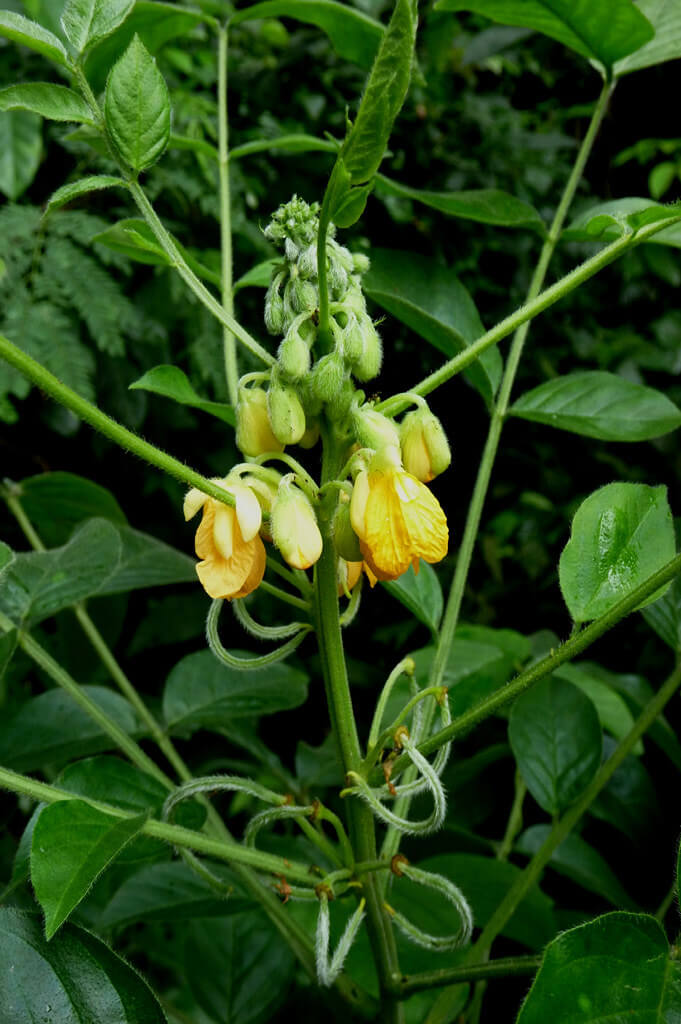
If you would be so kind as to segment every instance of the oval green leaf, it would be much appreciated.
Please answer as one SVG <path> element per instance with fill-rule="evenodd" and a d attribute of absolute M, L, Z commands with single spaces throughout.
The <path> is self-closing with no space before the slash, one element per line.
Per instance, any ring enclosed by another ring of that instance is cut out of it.
<path fill-rule="evenodd" d="M 267 18 L 288 17 L 320 28 L 328 37 L 337 53 L 345 59 L 366 68 L 371 67 L 384 33 L 382 25 L 359 10 L 332 0 L 266 0 L 261 3 L 252 4 L 235 12 L 230 19 L 230 24 L 235 25 L 248 20 Z"/>
<path fill-rule="evenodd" d="M 410 199 L 430 207 L 450 216 L 498 226 L 514 228 L 531 228 L 543 234 L 545 230 L 545 224 L 539 213 L 529 204 L 504 191 L 493 189 L 476 189 L 447 192 L 438 192 L 416 189 L 397 182 L 379 173 L 376 178 L 380 183 L 379 191 L 387 194 Z"/>
<path fill-rule="evenodd" d="M 233 426 L 235 425 L 235 415 L 233 407 L 229 404 L 210 401 L 201 398 L 183 371 L 172 365 L 161 365 L 153 368 L 145 373 L 141 378 L 129 385 L 130 389 L 136 389 L 145 390 L 171 399 L 183 405 L 189 406 L 210 414 Z"/>
<path fill-rule="evenodd" d="M 36 82 L 9 86 L 0 90 L 0 111 L 23 109 L 51 120 L 94 124 L 93 115 L 87 103 L 74 91 L 64 86 L 50 83 Z"/>
<path fill-rule="evenodd" d="M 201 728 L 219 727 L 235 718 L 266 714 L 297 707 L 306 700 L 308 679 L 304 673 L 280 663 L 261 670 L 238 671 L 223 665 L 207 649 L 184 657 L 168 675 L 163 697 L 163 711 L 166 722 L 173 731 L 195 731 Z M 249 656 L 247 652 L 234 651 L 237 656 Z"/>
<path fill-rule="evenodd" d="M 146 169 L 157 161 L 168 144 L 170 133 L 170 100 L 167 87 L 154 59 L 136 34 L 125 52 L 113 68 L 107 83 L 104 106 L 107 129 L 116 148 L 123 160 L 136 172 Z"/>
<path fill-rule="evenodd" d="M 44 911 L 46 939 L 51 938 L 87 893 L 96 879 L 140 830 L 146 819 L 146 814 L 123 818 L 113 817 L 98 810 L 81 800 L 73 799 L 52 804 L 43 810 L 34 827 L 31 852 L 31 878 L 36 897 Z"/>
<path fill-rule="evenodd" d="M 673 219 L 679 217 L 679 209 L 674 206 L 664 206 L 640 197 L 626 197 L 597 204 L 581 214 L 562 232 L 561 241 L 595 241 L 610 242 L 618 239 L 625 233 L 635 234 L 638 229 L 647 225 Z M 681 247 L 681 225 L 674 224 L 657 232 L 644 240 L 644 244 L 649 243 L 669 245 L 675 247 Z"/>
<path fill-rule="evenodd" d="M 601 763 L 602 735 L 598 715 L 592 701 L 571 683 L 553 677 L 542 681 L 517 699 L 512 708 L 509 723 L 509 740 L 520 771 L 529 790 L 543 809 L 551 814 L 558 814 L 577 799 L 595 775 Z"/>
<path fill-rule="evenodd" d="M 665 487 L 630 483 L 613 483 L 604 486 L 585 499 L 575 515 L 570 538 L 561 556 L 559 566 L 559 580 L 564 599 L 574 621 L 579 624 L 599 617 L 674 557 L 675 553 L 674 529 Z M 649 604 L 658 599 L 661 593 L 657 592 L 642 604 Z"/>
<path fill-rule="evenodd" d="M 126 18 L 134 6 L 135 0 L 67 0 L 61 19 L 62 27 L 67 38 L 80 55 L 88 48 L 111 34 Z"/>
<path fill-rule="evenodd" d="M 42 153 L 42 119 L 38 115 L 23 110 L 18 109 L 0 112 L 0 192 L 13 202 L 29 187 L 35 176 L 39 167 Z"/>
<path fill-rule="evenodd" d="M 7 1024 L 25 1024 L 26 1020 L 44 1021 L 47 1011 L 58 1024 L 90 1024 L 113 1020 L 117 1024 L 167 1024 L 166 1017 L 145 981 L 103 942 L 83 929 L 67 923 L 49 944 L 43 935 L 39 916 L 3 906 L 0 910 L 0 1019 Z"/>
<path fill-rule="evenodd" d="M 542 33 L 560 42 L 589 59 L 596 60 L 608 68 L 618 60 L 633 52 L 653 38 L 654 28 L 631 0 L 525 0 L 438 0 L 434 9 L 453 11 L 467 10 L 476 12 L 502 24 L 526 27 Z"/>
<path fill-rule="evenodd" d="M 397 580 L 383 584 L 386 590 L 396 598 L 421 622 L 429 628 L 435 639 L 437 639 L 437 632 L 443 609 L 443 593 L 435 570 L 428 564 L 422 561 L 419 573 L 415 573 L 412 566 Z"/>
<path fill-rule="evenodd" d="M 677 577 L 664 595 L 643 610 L 643 616 L 648 623 L 663 640 L 676 652 L 681 652 L 681 579 Z"/>
<path fill-rule="evenodd" d="M 396 317 L 449 358 L 461 352 L 485 332 L 474 302 L 468 292 L 447 267 L 412 253 L 397 250 L 373 249 L 371 255 L 371 267 L 363 279 L 366 293 L 383 308 Z M 491 401 L 500 381 L 502 363 L 500 354 L 495 347 L 486 352 L 463 373 L 487 402 Z"/>
<path fill-rule="evenodd" d="M 614 912 L 564 933 L 549 943 L 542 965 L 518 1017 L 517 1024 L 596 1024 L 601 1021 L 625 1021 L 629 1024 L 670 1024 L 681 1016 L 681 964 L 671 959 L 667 940 L 660 924 L 651 916 Z"/>
<path fill-rule="evenodd" d="M 627 380 L 614 374 L 598 371 L 583 371 L 550 380 L 522 396 L 510 410 L 512 414 L 522 419 L 549 425 L 585 436 L 610 441 L 645 441 L 668 433 L 681 426 L 681 411 L 662 392 Z"/>
<path fill-rule="evenodd" d="M 112 187 L 127 187 L 126 182 L 118 177 L 106 175 L 94 175 L 62 186 L 53 193 L 47 203 L 45 213 L 48 214 L 85 194 Z"/>
<path fill-rule="evenodd" d="M 614 70 L 616 77 L 681 57 L 681 7 L 676 0 L 637 0 L 638 7 L 655 29 L 655 35 L 649 42 L 616 63 Z"/>
<path fill-rule="evenodd" d="M 117 523 L 126 524 L 126 518 L 116 499 L 107 489 L 91 480 L 68 472 L 56 471 L 36 475 L 22 480 L 18 486 L 18 496 L 24 510 L 36 529 L 45 545 L 51 547 L 66 543 L 75 527 L 85 519 L 96 517 L 105 518 Z"/>
<path fill-rule="evenodd" d="M 23 45 L 41 54 L 56 63 L 64 67 L 69 67 L 69 57 L 59 38 L 36 22 L 30 20 L 20 14 L 5 10 L 0 12 L 0 35 L 15 42 Z"/>

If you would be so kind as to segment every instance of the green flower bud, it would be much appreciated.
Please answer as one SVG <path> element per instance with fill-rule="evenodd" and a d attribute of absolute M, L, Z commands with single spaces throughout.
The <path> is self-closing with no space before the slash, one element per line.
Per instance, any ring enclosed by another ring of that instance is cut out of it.
<path fill-rule="evenodd" d="M 347 319 L 347 324 L 343 332 L 343 352 L 346 360 L 353 365 L 362 358 L 364 352 L 365 340 L 365 334 L 356 315 L 352 312 Z"/>
<path fill-rule="evenodd" d="M 357 379 L 363 382 L 367 381 L 378 375 L 381 367 L 383 352 L 381 338 L 367 316 L 364 321 L 360 321 L 364 336 L 364 346 L 362 354 L 359 359 L 355 361 L 352 367 L 352 372 Z"/>
<path fill-rule="evenodd" d="M 346 270 L 336 258 L 329 259 L 328 276 L 328 282 L 329 290 L 333 298 L 337 300 L 341 300 L 345 294 L 348 284 L 348 275 Z"/>
<path fill-rule="evenodd" d="M 380 450 L 388 446 L 400 447 L 400 436 L 397 428 L 393 421 L 379 412 L 365 406 L 352 411 L 352 415 L 355 434 L 361 447 L 365 447 Z"/>
<path fill-rule="evenodd" d="M 298 381 L 308 373 L 310 368 L 310 349 L 308 343 L 303 339 L 294 323 L 290 328 L 280 345 L 278 353 L 278 361 L 283 376 L 292 381 Z"/>
<path fill-rule="evenodd" d="M 321 357 L 314 366 L 310 375 L 310 390 L 324 403 L 331 401 L 339 391 L 346 377 L 346 371 L 342 355 L 335 351 Z"/>
<path fill-rule="evenodd" d="M 327 410 L 329 415 L 332 420 L 343 421 L 347 419 L 355 399 L 356 390 L 348 374 L 343 381 L 341 386 L 327 402 Z"/>
<path fill-rule="evenodd" d="M 290 298 L 291 305 L 295 313 L 299 314 L 312 312 L 318 307 L 318 294 L 317 290 L 311 282 L 303 280 L 297 276 L 290 281 L 290 289 L 291 293 Z"/>
<path fill-rule="evenodd" d="M 297 265 L 300 275 L 305 279 L 311 278 L 316 279 L 318 275 L 317 270 L 317 247 L 316 242 L 309 246 L 300 254 Z"/>
<path fill-rule="evenodd" d="M 354 270 L 354 259 L 352 253 L 345 247 L 334 241 L 329 241 L 327 248 L 332 259 L 335 259 L 340 266 L 349 273 Z"/>
<path fill-rule="evenodd" d="M 298 442 L 305 432 L 305 414 L 300 400 L 295 390 L 291 387 L 272 381 L 267 396 L 269 418 L 274 435 L 282 445 L 294 444 Z"/>
<path fill-rule="evenodd" d="M 320 426 L 317 420 L 306 421 L 306 430 L 299 442 L 300 446 L 305 449 L 310 449 L 316 445 L 320 435 Z"/>
<path fill-rule="evenodd" d="M 370 266 L 370 260 L 366 255 L 359 253 L 353 253 L 353 257 L 354 269 L 357 274 L 363 274 L 367 272 Z"/>
<path fill-rule="evenodd" d="M 269 333 L 274 335 L 281 334 L 284 328 L 285 316 L 284 303 L 281 296 L 281 286 L 286 276 L 284 272 L 279 272 L 273 278 L 268 289 L 265 300 L 264 318 L 266 327 Z"/>
<path fill-rule="evenodd" d="M 359 539 L 352 527 L 350 519 L 350 503 L 347 495 L 341 493 L 341 498 L 334 518 L 333 527 L 334 544 L 339 555 L 347 561 L 352 562 L 362 561 L 363 557 L 360 548 Z"/>
<path fill-rule="evenodd" d="M 305 494 L 292 483 L 292 474 L 283 478 L 272 506 L 270 526 L 275 544 L 288 564 L 294 568 L 306 569 L 315 563 L 321 555 L 323 543 L 313 508 Z"/>
<path fill-rule="evenodd" d="M 246 457 L 254 457 L 269 451 L 280 452 L 284 446 L 273 434 L 268 415 L 268 396 L 262 388 L 254 388 L 240 387 L 235 413 L 236 417 L 236 445 Z"/>
<path fill-rule="evenodd" d="M 419 480 L 426 484 L 449 467 L 451 460 L 451 452 L 447 437 L 438 418 L 425 407 L 421 407 L 407 414 L 400 425 L 400 441 L 404 468 Z"/>

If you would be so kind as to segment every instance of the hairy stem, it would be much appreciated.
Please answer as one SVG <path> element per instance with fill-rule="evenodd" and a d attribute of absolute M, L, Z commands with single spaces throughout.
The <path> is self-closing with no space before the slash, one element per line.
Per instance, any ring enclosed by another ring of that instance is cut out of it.
<path fill-rule="evenodd" d="M 401 993 L 405 999 L 415 992 L 442 987 L 447 985 L 492 978 L 533 974 L 541 964 L 541 956 L 519 956 L 500 959 L 479 964 L 461 965 L 423 973 L 403 976 L 401 983 Z"/>
<path fill-rule="evenodd" d="M 231 206 L 229 172 L 227 91 L 228 31 L 226 26 L 221 26 L 218 32 L 218 132 L 220 206 L 221 248 L 221 294 L 223 310 L 232 318 L 234 314 L 233 297 L 233 275 L 231 221 Z M 237 386 L 239 377 L 235 336 L 232 330 L 223 324 L 223 344 L 225 371 L 230 401 L 234 407 L 237 401 Z"/>

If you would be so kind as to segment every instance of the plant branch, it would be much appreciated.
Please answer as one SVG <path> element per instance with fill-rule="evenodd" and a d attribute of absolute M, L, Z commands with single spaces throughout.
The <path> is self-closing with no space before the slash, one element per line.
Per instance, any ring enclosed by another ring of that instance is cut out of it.
<path fill-rule="evenodd" d="M 125 450 L 130 451 L 142 459 L 183 483 L 194 487 L 223 503 L 234 506 L 235 498 L 209 479 L 196 472 L 177 459 L 143 439 L 104 413 L 92 403 L 64 384 L 44 367 L 12 342 L 0 334 L 0 356 L 22 373 L 39 388 Z"/>
<path fill-rule="evenodd" d="M 483 979 L 534 974 L 541 964 L 541 956 L 518 956 L 498 959 L 490 962 L 449 967 L 434 971 L 403 976 L 400 986 L 402 997 L 406 998 L 416 992 L 458 983 Z"/>

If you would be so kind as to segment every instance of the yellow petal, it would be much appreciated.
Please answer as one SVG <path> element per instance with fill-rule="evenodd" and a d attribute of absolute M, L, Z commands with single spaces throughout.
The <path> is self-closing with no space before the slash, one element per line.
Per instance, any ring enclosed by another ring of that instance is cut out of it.
<path fill-rule="evenodd" d="M 191 488 L 187 493 L 184 500 L 183 509 L 185 521 L 189 521 L 203 506 L 208 499 L 207 495 L 196 488 Z"/>
<path fill-rule="evenodd" d="M 200 562 L 196 566 L 197 574 L 206 592 L 213 598 L 224 598 L 228 599 L 240 592 L 251 571 L 255 554 L 255 540 L 248 545 L 237 545 L 231 558 L 226 560 L 216 553 Z"/>
<path fill-rule="evenodd" d="M 237 536 L 238 526 L 234 509 L 223 504 L 216 504 L 213 527 L 213 539 L 216 550 L 224 559 L 231 559 L 235 550 L 241 539 Z"/>
<path fill-rule="evenodd" d="M 401 473 L 399 483 L 399 489 L 404 496 L 401 505 L 404 522 L 408 533 L 413 554 L 430 563 L 441 561 L 446 555 L 448 547 L 448 529 L 445 515 L 436 498 L 426 486 L 408 474 Z"/>
<path fill-rule="evenodd" d="M 366 531 L 364 539 L 367 550 L 361 545 L 365 560 L 370 562 L 372 570 L 379 579 L 393 579 L 405 572 L 409 565 L 413 554 L 409 535 L 402 513 L 402 505 L 394 486 L 394 473 L 371 472 L 369 476 L 369 495 L 366 508 Z"/>
<path fill-rule="evenodd" d="M 369 480 L 367 471 L 361 471 L 356 478 L 353 488 L 350 506 L 350 519 L 352 527 L 358 537 L 363 538 L 366 533 L 366 508 L 369 495 Z"/>
<path fill-rule="evenodd" d="M 202 518 L 195 537 L 195 550 L 198 557 L 204 559 L 211 557 L 216 553 L 215 545 L 213 537 L 213 529 L 216 503 L 211 500 L 204 503 Z"/>
<path fill-rule="evenodd" d="M 253 558 L 250 571 L 240 589 L 240 590 L 232 595 L 233 598 L 242 598 L 257 588 L 260 584 L 264 575 L 266 564 L 266 553 L 265 548 L 259 536 L 256 536 L 249 544 L 253 550 Z"/>
<path fill-rule="evenodd" d="M 262 510 L 256 496 L 249 487 L 239 484 L 233 484 L 229 486 L 236 500 L 236 516 L 243 540 L 247 543 L 258 534 L 262 521 Z"/>

